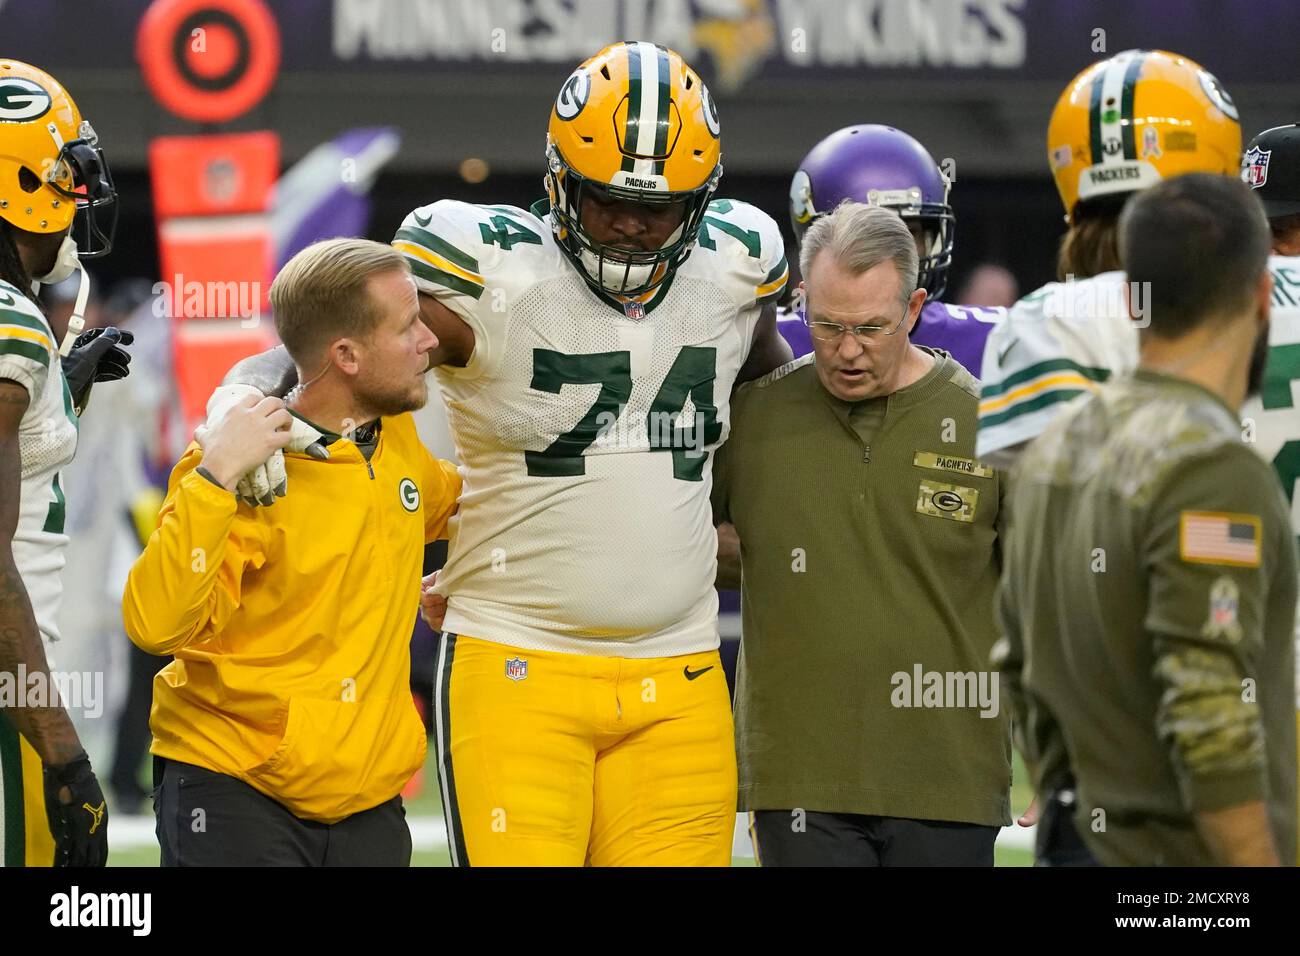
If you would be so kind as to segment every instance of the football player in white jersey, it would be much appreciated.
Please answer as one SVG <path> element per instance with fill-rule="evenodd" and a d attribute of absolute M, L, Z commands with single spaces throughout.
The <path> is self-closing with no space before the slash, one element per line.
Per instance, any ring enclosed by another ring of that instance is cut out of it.
<path fill-rule="evenodd" d="M 117 198 L 96 135 L 62 85 L 43 71 L 18 61 L 0 59 L 0 865 L 104 865 L 107 857 L 107 810 L 103 795 L 71 719 L 54 689 L 46 647 L 58 639 L 56 622 L 62 591 L 64 499 L 58 472 L 71 461 L 76 447 L 78 418 L 92 383 L 126 376 L 130 333 L 107 329 L 78 334 L 90 286 L 83 270 L 78 304 L 62 348 L 34 296 L 36 285 L 62 281 L 79 268 L 79 259 L 105 255 L 111 248 L 113 219 L 103 220 Z M 74 222 L 85 231 L 80 245 L 70 237 Z"/>
<path fill-rule="evenodd" d="M 1116 222 L 1127 197 L 1165 178 L 1191 172 L 1237 174 L 1242 136 L 1233 101 L 1213 76 L 1192 60 L 1164 51 L 1129 50 L 1088 67 L 1067 86 L 1053 110 L 1047 136 L 1048 158 L 1068 222 L 1058 261 L 1059 282 L 1050 283 L 1017 302 L 985 343 L 977 453 L 981 460 L 1002 467 L 1010 465 L 1022 445 L 1041 433 L 1063 402 L 1091 390 L 1113 373 L 1133 370 L 1137 360 L 1137 334 L 1125 303 L 1125 281 L 1119 269 Z M 1140 318 L 1143 303 L 1141 289 L 1134 289 L 1133 312 Z"/>
<path fill-rule="evenodd" d="M 466 480 L 438 590 L 450 597 L 439 664 L 437 730 L 442 791 L 453 861 L 460 865 L 728 865 L 735 817 L 736 775 L 729 695 L 718 652 L 714 533 L 709 498 L 713 452 L 727 437 L 731 388 L 791 359 L 775 325 L 775 304 L 788 272 L 780 231 L 771 218 L 745 203 L 712 198 L 722 171 L 717 110 L 699 76 L 674 52 L 646 42 L 625 42 L 604 49 L 568 76 L 550 113 L 545 199 L 529 209 L 439 201 L 412 211 L 394 237 L 420 284 L 422 314 L 440 341 L 433 359 Z M 270 353 L 239 365 L 228 378 L 276 388 L 283 370 Z M 260 498 L 277 485 L 275 469 L 250 489 Z M 217 398 L 208 417 L 219 415 L 238 391 Z"/>

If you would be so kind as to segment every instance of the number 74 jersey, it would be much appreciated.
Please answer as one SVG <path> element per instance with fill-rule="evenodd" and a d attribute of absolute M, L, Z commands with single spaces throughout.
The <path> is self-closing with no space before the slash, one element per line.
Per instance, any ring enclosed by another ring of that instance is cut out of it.
<path fill-rule="evenodd" d="M 716 545 L 710 502 L 712 454 L 729 433 L 729 395 L 749 349 L 763 304 L 782 292 L 788 271 L 779 230 L 771 218 L 744 203 L 721 200 L 712 203 L 693 253 L 659 288 L 630 302 L 594 291 L 555 242 L 544 207 L 479 206 L 446 200 L 415 210 L 403 223 L 393 243 L 407 258 L 422 293 L 432 295 L 466 321 L 475 334 L 475 352 L 466 368 L 439 367 L 436 372 L 465 478 L 459 511 L 450 524 L 450 554 L 437 589 L 449 596 L 446 630 L 525 648 L 620 657 L 663 657 L 709 650 L 717 646 Z"/>

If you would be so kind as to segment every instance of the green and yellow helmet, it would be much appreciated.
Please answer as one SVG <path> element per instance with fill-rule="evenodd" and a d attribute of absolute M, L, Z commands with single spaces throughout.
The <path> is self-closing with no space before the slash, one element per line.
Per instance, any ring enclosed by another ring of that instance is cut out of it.
<path fill-rule="evenodd" d="M 546 187 L 551 206 L 551 223 L 559 244 L 592 284 L 608 292 L 634 296 L 655 288 L 690 255 L 709 201 L 721 177 L 720 132 L 716 107 L 700 77 L 675 52 L 649 42 L 629 41 L 610 45 L 579 66 L 564 83 L 554 105 L 548 128 Z M 582 198 L 591 192 L 650 205 L 686 202 L 683 222 L 663 248 L 638 252 L 614 249 L 596 241 L 581 228 Z"/>
<path fill-rule="evenodd" d="M 19 229 L 38 234 L 66 233 L 80 210 L 84 215 L 76 236 L 80 258 L 95 258 L 112 250 L 116 195 L 109 170 L 93 128 L 84 120 L 75 102 L 61 84 L 45 71 L 15 60 L 0 59 L 0 218 Z"/>

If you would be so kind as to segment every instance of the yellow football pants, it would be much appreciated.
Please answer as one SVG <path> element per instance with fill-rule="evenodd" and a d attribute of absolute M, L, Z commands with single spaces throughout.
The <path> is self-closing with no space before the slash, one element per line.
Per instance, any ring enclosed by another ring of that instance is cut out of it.
<path fill-rule="evenodd" d="M 729 866 L 738 794 L 731 709 L 725 675 L 717 652 L 641 660 L 525 650 L 469 637 L 445 634 L 439 654 L 436 716 L 440 783 L 454 866 Z"/>
<path fill-rule="evenodd" d="M 54 858 L 54 842 L 46 815 L 42 766 L 39 756 L 4 715 L 0 713 L 0 866 L 50 867 Z"/>

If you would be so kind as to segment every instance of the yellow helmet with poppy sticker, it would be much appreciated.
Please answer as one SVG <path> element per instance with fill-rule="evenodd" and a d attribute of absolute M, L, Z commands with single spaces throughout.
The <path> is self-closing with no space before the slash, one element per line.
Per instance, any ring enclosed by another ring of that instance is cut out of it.
<path fill-rule="evenodd" d="M 1230 96 L 1213 75 L 1188 58 L 1164 51 L 1129 50 L 1086 68 L 1069 85 L 1057 101 L 1049 125 L 1047 147 L 1053 176 L 1069 220 L 1074 222 L 1077 205 L 1108 196 L 1122 196 L 1185 173 L 1198 172 L 1235 175 L 1239 168 L 1242 140 L 1237 110 Z"/>
<path fill-rule="evenodd" d="M 546 186 L 551 207 L 551 221 L 558 243 L 591 284 L 607 292 L 633 296 L 655 288 L 690 255 L 708 204 L 721 176 L 720 131 L 716 107 L 700 77 L 673 51 L 648 42 L 630 41 L 612 44 L 579 66 L 566 80 L 556 100 L 548 130 Z M 581 225 L 583 197 L 593 195 L 655 205 L 683 204 L 682 222 L 661 249 L 630 251 L 596 241 Z"/>
<path fill-rule="evenodd" d="M 42 70 L 19 61 L 0 59 L 0 218 L 19 229 L 38 234 L 55 234 L 68 231 L 80 210 L 84 215 L 78 227 L 78 251 L 80 258 L 94 258 L 110 252 L 116 214 L 100 220 L 95 215 L 115 206 L 116 196 L 109 170 L 93 128 L 83 119 L 77 105 L 58 81 Z"/>

